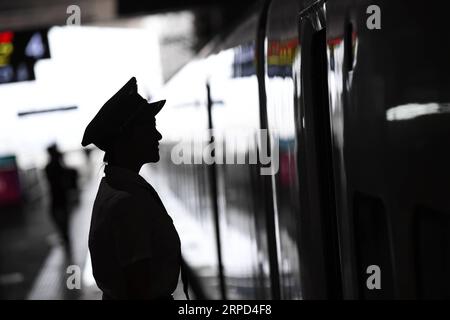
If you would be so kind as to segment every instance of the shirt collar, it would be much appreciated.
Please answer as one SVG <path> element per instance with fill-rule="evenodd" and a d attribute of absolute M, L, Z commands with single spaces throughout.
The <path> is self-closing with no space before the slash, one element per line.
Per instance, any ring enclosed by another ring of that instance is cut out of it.
<path fill-rule="evenodd" d="M 129 169 L 111 165 L 106 165 L 105 170 L 105 178 L 109 181 L 115 186 L 119 187 L 121 189 L 127 190 L 138 187 L 143 187 L 149 189 L 153 191 L 153 189 L 147 181 L 143 177 Z"/>

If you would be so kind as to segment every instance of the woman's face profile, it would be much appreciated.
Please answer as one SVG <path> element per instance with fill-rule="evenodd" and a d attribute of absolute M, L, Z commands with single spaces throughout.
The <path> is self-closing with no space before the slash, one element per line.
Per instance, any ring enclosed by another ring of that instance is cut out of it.
<path fill-rule="evenodd" d="M 156 120 L 153 116 L 153 118 L 149 119 L 148 118 L 139 120 L 135 123 L 131 142 L 136 155 L 145 163 L 154 162 L 158 162 L 160 158 L 159 155 L 159 142 L 162 138 L 161 133 L 157 130 L 156 125 Z"/>

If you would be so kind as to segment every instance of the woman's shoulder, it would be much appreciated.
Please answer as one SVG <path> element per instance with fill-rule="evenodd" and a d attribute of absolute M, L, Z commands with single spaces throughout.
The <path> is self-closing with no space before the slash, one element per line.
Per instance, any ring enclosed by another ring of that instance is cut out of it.
<path fill-rule="evenodd" d="M 126 191 L 117 189 L 112 186 L 103 178 L 100 184 L 96 199 L 96 202 L 104 203 L 108 203 L 110 206 L 114 206 L 123 205 L 123 203 L 130 202 L 132 197 L 132 194 Z"/>
<path fill-rule="evenodd" d="M 118 218 L 120 220 L 125 218 L 130 219 L 132 216 L 136 221 L 145 220 L 145 221 L 155 219 L 160 216 L 157 212 L 165 213 L 164 207 L 159 199 L 153 193 L 143 192 L 128 192 L 123 190 L 119 190 L 110 185 L 106 182 L 102 180 L 96 202 L 103 204 L 101 206 L 105 208 L 110 212 L 111 212 L 110 217 L 114 219 Z"/>

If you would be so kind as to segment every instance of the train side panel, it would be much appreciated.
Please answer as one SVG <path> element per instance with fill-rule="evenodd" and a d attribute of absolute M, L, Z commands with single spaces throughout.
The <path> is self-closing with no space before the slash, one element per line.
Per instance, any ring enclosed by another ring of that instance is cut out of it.
<path fill-rule="evenodd" d="M 344 276 L 347 297 L 368 299 L 389 298 L 448 298 L 450 293 L 448 270 L 450 253 L 449 221 L 450 215 L 449 186 L 450 170 L 447 164 L 450 159 L 450 151 L 448 147 L 450 130 L 448 102 L 450 93 L 449 78 L 450 64 L 448 59 L 450 48 L 446 31 L 445 14 L 437 1 L 428 2 L 426 8 L 431 14 L 424 14 L 425 6 L 405 1 L 331 1 L 327 1 L 327 48 L 333 145 L 335 153 L 339 198 L 343 201 L 339 212 L 342 251 L 347 269 L 355 272 Z M 381 290 L 370 290 L 366 282 L 369 275 L 366 269 L 372 265 L 379 267 L 381 274 Z M 374 20 L 378 11 L 381 24 Z"/>

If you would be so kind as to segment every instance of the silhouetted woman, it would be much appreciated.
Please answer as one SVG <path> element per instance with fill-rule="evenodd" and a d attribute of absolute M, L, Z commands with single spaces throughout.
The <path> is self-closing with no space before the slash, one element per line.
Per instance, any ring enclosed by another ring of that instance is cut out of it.
<path fill-rule="evenodd" d="M 87 127 L 82 142 L 83 146 L 93 143 L 105 152 L 105 176 L 101 181 L 93 209 L 89 237 L 89 246 L 94 276 L 98 286 L 103 291 L 103 299 L 173 299 L 172 294 L 177 286 L 181 263 L 180 239 L 169 215 L 155 190 L 139 174 L 142 164 L 159 161 L 159 141 L 162 137 L 156 128 L 155 116 L 161 109 L 166 101 L 149 103 L 137 93 L 136 79 L 134 77 L 110 99 L 105 104 Z"/>

